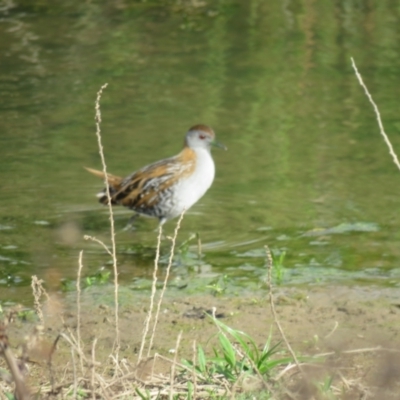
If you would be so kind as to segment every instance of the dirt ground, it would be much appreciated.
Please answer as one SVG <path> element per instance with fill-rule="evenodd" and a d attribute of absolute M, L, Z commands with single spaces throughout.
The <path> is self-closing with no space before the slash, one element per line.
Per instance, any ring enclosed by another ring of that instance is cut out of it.
<path fill-rule="evenodd" d="M 297 355 L 312 355 L 331 352 L 317 368 L 319 376 L 330 374 L 341 388 L 345 387 L 345 394 L 338 398 L 355 399 L 400 399 L 399 374 L 400 370 L 400 293 L 397 289 L 362 287 L 311 287 L 306 289 L 288 288 L 276 288 L 274 295 L 274 302 L 279 321 L 288 340 Z M 186 358 L 192 359 L 194 341 L 210 351 L 214 342 L 209 340 L 219 331 L 211 319 L 204 315 L 215 309 L 215 316 L 225 324 L 248 333 L 262 348 L 272 328 L 273 343 L 281 342 L 282 338 L 274 322 L 267 292 L 263 295 L 232 297 L 215 297 L 203 295 L 177 298 L 167 297 L 162 303 L 153 346 L 149 355 L 157 353 L 170 358 L 174 356 L 177 337 L 182 330 L 178 359 Z M 92 288 L 81 296 L 80 336 L 86 345 L 85 351 L 90 352 L 93 340 L 97 338 L 96 359 L 106 362 L 115 342 L 115 319 L 112 302 L 109 297 L 104 297 L 104 288 Z M 143 324 L 149 308 L 149 299 L 124 293 L 119 315 L 119 326 L 121 337 L 120 357 L 132 365 L 136 362 L 141 343 Z M 76 309 L 76 297 L 64 298 L 53 296 L 43 308 L 44 318 L 44 334 L 50 346 L 60 331 L 75 331 L 77 327 Z M 19 320 L 9 325 L 7 331 L 12 347 L 16 349 L 32 329 L 32 323 Z M 61 344 L 55 353 L 54 365 L 68 363 L 71 357 L 69 349 Z M 147 371 L 143 363 L 139 376 L 145 376 Z M 163 372 L 166 367 L 160 364 L 154 368 Z M 40 351 L 30 357 L 41 359 Z M 281 350 L 287 350 L 282 341 Z"/>

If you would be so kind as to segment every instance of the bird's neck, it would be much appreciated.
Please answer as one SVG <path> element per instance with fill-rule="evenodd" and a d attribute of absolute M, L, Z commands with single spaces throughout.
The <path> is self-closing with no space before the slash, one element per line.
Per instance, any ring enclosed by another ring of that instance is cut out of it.
<path fill-rule="evenodd" d="M 179 160 L 184 163 L 190 162 L 196 160 L 197 156 L 196 151 L 193 149 L 187 146 L 185 146 L 178 156 Z"/>

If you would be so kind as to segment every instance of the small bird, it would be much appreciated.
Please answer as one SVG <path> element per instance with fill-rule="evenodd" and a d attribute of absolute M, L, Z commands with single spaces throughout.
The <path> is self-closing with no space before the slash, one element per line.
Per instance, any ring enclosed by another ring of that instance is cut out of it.
<path fill-rule="evenodd" d="M 200 124 L 192 127 L 186 133 L 183 150 L 176 156 L 164 159 L 146 166 L 124 178 L 107 173 L 107 179 L 110 189 L 111 205 L 122 205 L 135 211 L 136 213 L 158 218 L 160 226 L 167 221 L 178 216 L 197 202 L 206 192 L 213 182 L 215 173 L 215 165 L 210 151 L 212 145 L 226 150 L 225 146 L 215 140 L 215 133 L 211 128 L 205 125 Z M 105 188 L 98 195 L 100 203 L 107 205 L 108 199 Z M 103 179 L 106 175 L 101 171 L 85 168 L 91 173 Z"/>

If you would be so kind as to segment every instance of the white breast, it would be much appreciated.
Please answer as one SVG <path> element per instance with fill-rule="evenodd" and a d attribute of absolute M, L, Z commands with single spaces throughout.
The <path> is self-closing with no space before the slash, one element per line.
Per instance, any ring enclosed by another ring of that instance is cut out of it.
<path fill-rule="evenodd" d="M 211 185 L 214 179 L 215 173 L 215 166 L 211 154 L 207 149 L 199 148 L 195 149 L 196 157 L 196 164 L 194 172 L 188 177 L 187 177 L 177 184 L 176 190 L 173 203 L 174 203 L 172 214 L 175 214 L 172 218 L 181 214 L 183 210 L 187 210 L 199 200 L 204 195 Z"/>

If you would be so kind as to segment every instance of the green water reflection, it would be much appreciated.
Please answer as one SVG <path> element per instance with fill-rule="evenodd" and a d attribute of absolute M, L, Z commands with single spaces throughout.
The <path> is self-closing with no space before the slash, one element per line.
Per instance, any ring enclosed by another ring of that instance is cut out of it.
<path fill-rule="evenodd" d="M 316 2 L 312 1 L 208 0 L 65 2 L 9 0 L 0 2 L 0 171 L 1 175 L 0 210 L 0 299 L 20 300 L 29 290 L 29 276 L 36 274 L 58 290 L 60 280 L 75 278 L 79 249 L 84 249 L 85 272 L 91 276 L 101 268 L 110 268 L 104 250 L 83 240 L 84 233 L 108 241 L 108 219 L 106 209 L 97 204 L 94 195 L 102 184 L 83 170 L 82 166 L 100 167 L 93 119 L 95 94 L 104 82 L 110 83 L 102 99 L 102 134 L 109 170 L 123 176 L 142 165 L 179 152 L 186 128 L 200 122 L 212 125 L 229 152 L 214 152 L 218 175 L 211 190 L 185 217 L 179 240 L 184 241 L 193 232 L 200 232 L 204 253 L 198 261 L 195 244 L 177 257 L 174 276 L 188 290 L 226 275 L 233 287 L 252 289 L 263 286 L 265 243 L 277 254 L 286 251 L 284 284 L 304 284 L 338 282 L 398 286 L 399 242 L 398 192 L 400 177 L 378 132 L 375 116 L 351 69 L 350 56 L 354 58 L 381 111 L 385 126 L 395 148 L 400 149 L 400 119 L 398 111 L 400 80 L 400 5 L 390 0 Z M 156 221 L 142 219 L 133 233 L 123 230 L 131 213 L 117 209 L 116 214 L 117 240 L 122 282 L 137 289 L 150 278 L 154 254 Z M 352 229 L 360 224 L 377 227 L 369 230 Z M 323 230 L 321 235 L 307 235 L 317 229 Z M 168 235 L 172 232 L 174 223 L 167 224 Z M 167 254 L 168 242 L 163 242 L 163 254 Z M 335 231 L 340 225 L 350 229 Z"/>

